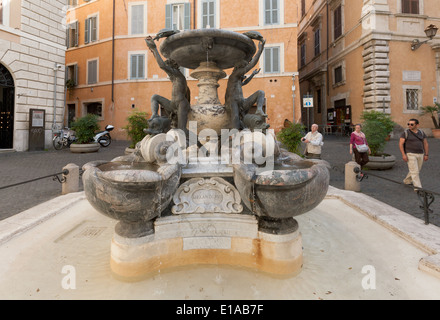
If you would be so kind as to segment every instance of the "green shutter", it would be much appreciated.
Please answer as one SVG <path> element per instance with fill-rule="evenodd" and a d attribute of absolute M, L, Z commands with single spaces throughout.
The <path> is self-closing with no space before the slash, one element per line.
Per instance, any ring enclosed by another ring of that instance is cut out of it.
<path fill-rule="evenodd" d="M 191 4 L 189 3 L 185 3 L 184 6 L 184 30 L 189 30 L 191 27 Z"/>
<path fill-rule="evenodd" d="M 90 19 L 86 19 L 85 22 L 85 35 L 84 42 L 85 44 L 89 43 L 90 39 L 89 41 L 89 35 L 90 23 Z"/>
<path fill-rule="evenodd" d="M 172 29 L 172 17 L 171 13 L 172 5 L 168 4 L 167 3 L 165 10 L 166 17 L 165 18 L 165 28 Z"/>

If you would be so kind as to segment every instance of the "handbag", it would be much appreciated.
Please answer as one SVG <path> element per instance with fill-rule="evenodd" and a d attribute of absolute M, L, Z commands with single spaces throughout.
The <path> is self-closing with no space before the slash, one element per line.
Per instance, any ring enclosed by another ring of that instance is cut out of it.
<path fill-rule="evenodd" d="M 356 148 L 358 152 L 363 153 L 368 152 L 369 148 L 366 144 L 362 144 L 360 145 L 356 145 Z"/>

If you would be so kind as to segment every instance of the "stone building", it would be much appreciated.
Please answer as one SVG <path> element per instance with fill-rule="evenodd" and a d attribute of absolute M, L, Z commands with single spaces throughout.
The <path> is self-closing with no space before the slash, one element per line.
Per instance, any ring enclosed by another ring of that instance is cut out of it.
<path fill-rule="evenodd" d="M 155 0 L 142 1 L 126 0 L 111 0 L 89 1 L 79 0 L 67 11 L 68 31 L 68 46 L 66 54 L 69 87 L 67 94 L 65 123 L 69 124 L 75 118 L 91 112 L 99 116 L 102 127 L 110 123 L 116 127 L 112 134 L 117 139 L 126 139 L 126 134 L 123 128 L 126 124 L 126 120 L 132 111 L 143 111 L 151 115 L 150 99 L 155 94 L 170 98 L 171 94 L 171 84 L 165 72 L 160 69 L 145 42 L 146 36 L 155 36 L 158 31 L 166 27 L 181 30 L 207 28 L 218 28 L 242 33 L 252 30 L 260 32 L 266 40 L 265 50 L 256 68 L 262 69 L 250 83 L 243 88 L 246 97 L 258 90 L 265 90 L 267 119 L 272 128 L 276 130 L 282 127 L 285 119 L 298 120 L 300 116 L 300 105 L 295 93 L 298 89 L 296 40 L 297 36 L 298 8 L 296 1 L 280 0 L 249 0 L 245 2 L 237 0 Z M 190 70 L 184 70 L 191 92 L 191 103 L 196 104 L 198 92 L 197 81 L 190 76 Z M 218 94 L 223 104 L 227 78 L 219 80 Z M 228 75 L 233 70 L 224 70 Z"/>
<path fill-rule="evenodd" d="M 61 127 L 64 109 L 65 37 L 65 14 L 66 6 L 63 1 L 53 0 L 0 0 L 0 149 L 10 149 L 18 151 L 24 151 L 29 149 L 29 140 L 34 145 L 29 135 L 38 134 L 38 146 L 42 148 L 49 148 L 52 144 L 52 130 L 54 126 Z M 37 128 L 33 131 L 30 115 L 31 109 L 36 109 L 33 125 Z"/>
<path fill-rule="evenodd" d="M 440 25 L 440 7 L 437 0 L 301 0 L 301 17 L 298 34 L 298 46 L 300 89 L 302 97 L 308 95 L 314 98 L 314 107 L 309 109 L 302 108 L 303 120 L 309 115 L 310 121 L 323 125 L 325 130 L 343 131 L 346 125 L 358 123 L 363 110 L 380 110 L 390 114 L 395 122 L 405 128 L 409 118 L 417 117 L 421 122 L 421 126 L 428 134 L 433 125 L 430 117 L 421 115 L 420 106 L 431 105 L 440 98 L 440 39 L 439 35 L 430 40 L 424 32 L 430 25 Z M 411 48 L 415 39 L 420 42 L 428 41 L 416 49 Z"/>

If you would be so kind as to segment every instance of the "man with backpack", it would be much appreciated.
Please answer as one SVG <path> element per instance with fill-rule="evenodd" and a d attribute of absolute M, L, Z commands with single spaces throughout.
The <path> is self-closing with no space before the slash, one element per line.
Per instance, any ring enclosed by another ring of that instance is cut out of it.
<path fill-rule="evenodd" d="M 400 137 L 399 146 L 403 159 L 408 165 L 409 172 L 403 182 L 406 184 L 412 185 L 416 188 L 422 188 L 419 174 L 423 164 L 423 162 L 428 160 L 429 148 L 426 135 L 422 130 L 418 129 L 419 121 L 416 119 L 410 119 L 408 123 L 409 128 L 404 131 Z"/>

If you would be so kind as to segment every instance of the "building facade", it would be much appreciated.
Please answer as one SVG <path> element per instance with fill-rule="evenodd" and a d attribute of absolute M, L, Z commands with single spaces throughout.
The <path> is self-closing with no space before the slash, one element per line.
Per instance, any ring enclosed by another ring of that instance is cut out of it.
<path fill-rule="evenodd" d="M 63 118 L 64 107 L 65 37 L 66 33 L 64 25 L 66 5 L 62 1 L 54 0 L 0 0 L 0 150 L 9 150 L 24 151 L 34 144 L 32 138 L 38 134 L 41 139 L 41 148 L 49 148 L 52 144 L 52 128 L 61 126 Z M 34 123 L 31 117 L 31 111 L 34 116 Z"/>
<path fill-rule="evenodd" d="M 266 98 L 266 111 L 271 128 L 276 130 L 282 127 L 285 119 L 298 120 L 300 116 L 300 103 L 296 97 L 298 89 L 296 41 L 297 37 L 298 7 L 296 1 L 278 0 L 250 0 L 245 3 L 237 0 L 148 0 L 144 1 L 126 0 L 95 0 L 89 1 L 79 0 L 67 11 L 67 42 L 66 63 L 68 84 L 65 119 L 65 124 L 70 124 L 72 120 L 88 113 L 98 114 L 102 127 L 110 123 L 116 127 L 112 134 L 117 139 L 126 139 L 125 127 L 127 117 L 134 111 L 144 111 L 151 115 L 150 100 L 155 93 L 170 99 L 171 95 L 171 83 L 164 72 L 160 69 L 144 41 L 147 36 L 155 36 L 158 31 L 164 28 L 172 28 L 180 30 L 207 28 L 218 28 L 242 33 L 252 30 L 260 32 L 266 40 L 265 50 L 256 68 L 262 69 L 244 89 L 245 98 L 258 90 L 264 90 Z M 190 77 L 190 70 L 184 70 L 191 92 L 191 104 L 196 104 L 198 92 L 197 81 Z M 218 96 L 223 104 L 227 81 L 227 78 L 219 80 Z M 224 71 L 230 75 L 232 69 Z"/>
<path fill-rule="evenodd" d="M 309 115 L 310 121 L 324 126 L 326 130 L 344 130 L 344 126 L 361 122 L 360 116 L 364 110 L 379 110 L 391 114 L 393 120 L 405 129 L 409 118 L 418 118 L 428 134 L 433 126 L 431 118 L 427 115 L 422 115 L 420 108 L 438 101 L 440 94 L 440 38 L 439 34 L 430 41 L 424 31 L 429 25 L 440 25 L 440 7 L 437 0 L 301 0 L 301 15 L 298 38 L 299 75 L 301 96 L 312 96 L 315 102 L 313 109 L 302 108 L 303 119 Z M 429 40 L 417 49 L 412 50 L 412 43 L 416 39 L 421 42 Z"/>

